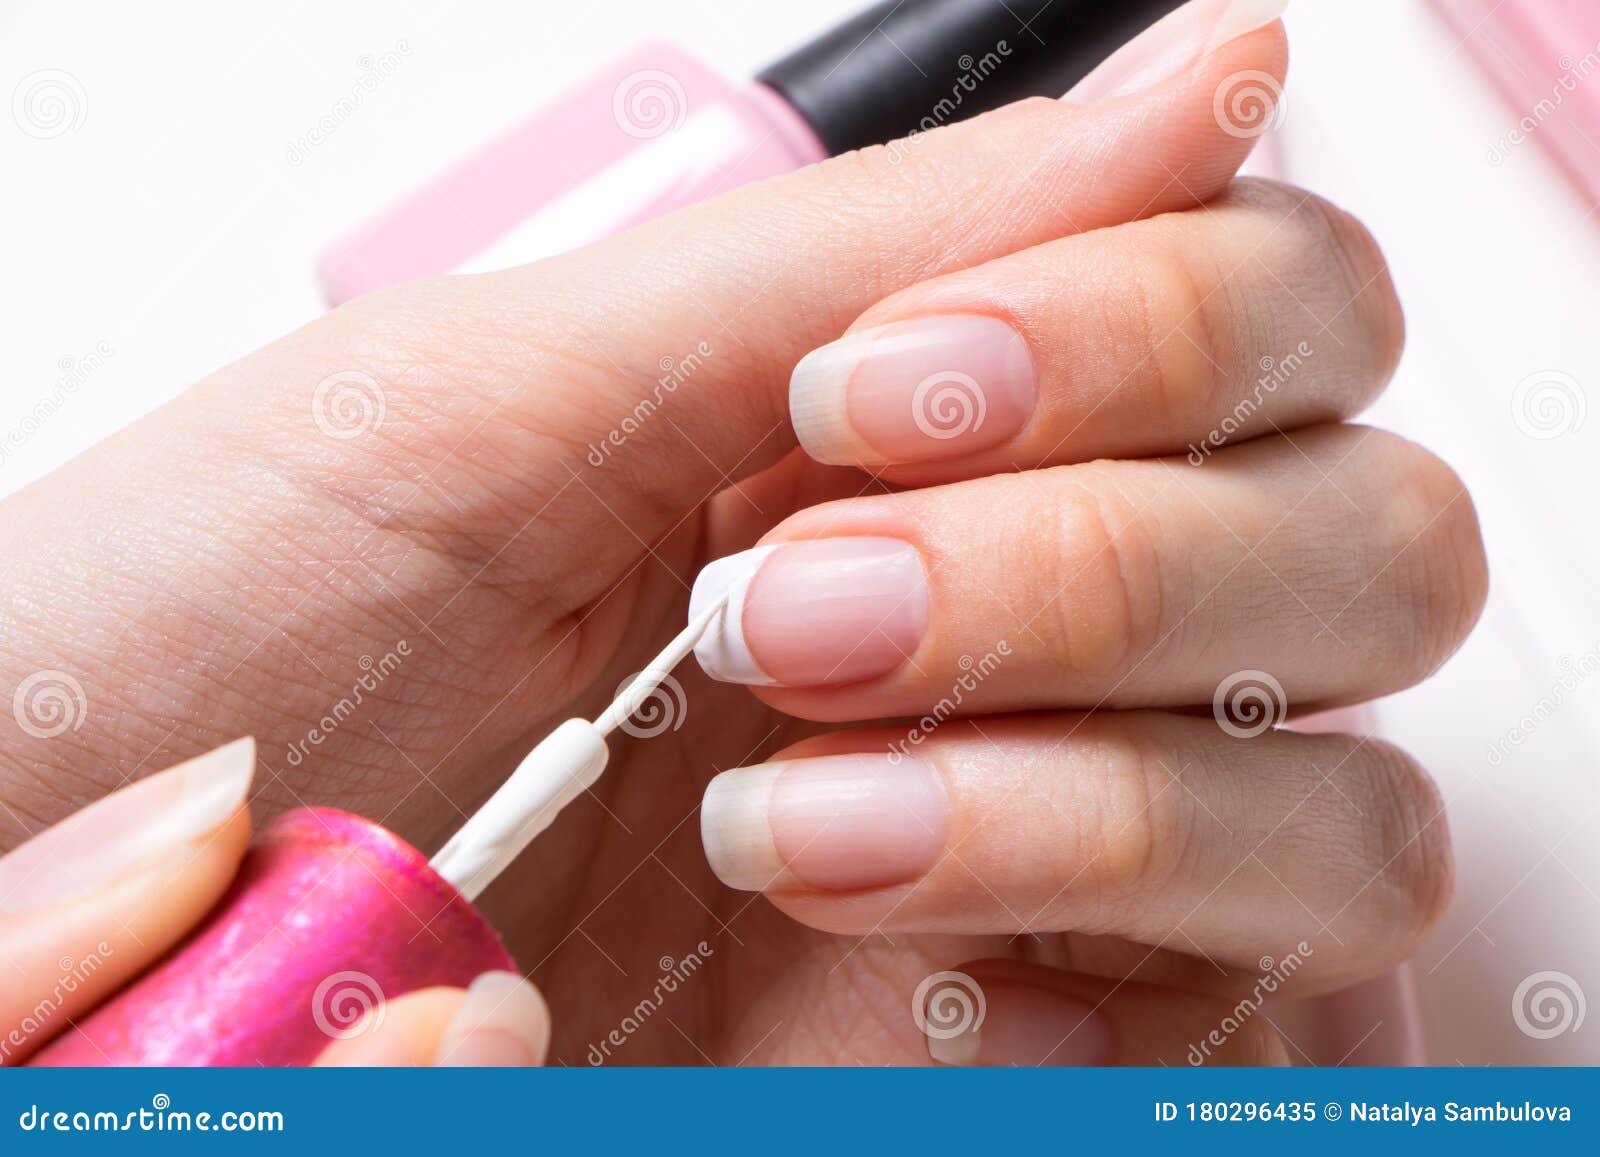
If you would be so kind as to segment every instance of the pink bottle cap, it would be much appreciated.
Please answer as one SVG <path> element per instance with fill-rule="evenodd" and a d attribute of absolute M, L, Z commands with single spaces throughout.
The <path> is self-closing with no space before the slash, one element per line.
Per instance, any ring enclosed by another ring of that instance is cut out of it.
<path fill-rule="evenodd" d="M 484 971 L 517 969 L 495 930 L 408 843 L 371 821 L 332 808 L 303 808 L 286 813 L 266 828 L 246 858 L 234 884 L 202 924 L 147 972 L 34 1056 L 33 1065 L 161 1065 L 220 1066 L 309 1064 L 334 1039 L 360 1031 L 362 1014 L 380 1015 L 386 1001 L 431 985 L 464 987 Z"/>

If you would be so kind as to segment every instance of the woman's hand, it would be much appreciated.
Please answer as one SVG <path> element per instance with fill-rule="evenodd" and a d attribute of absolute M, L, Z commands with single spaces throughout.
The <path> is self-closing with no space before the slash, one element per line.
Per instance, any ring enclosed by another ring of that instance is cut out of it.
<path fill-rule="evenodd" d="M 0 687 L 15 687 L 18 722 L 0 754 L 0 828 L 9 842 L 127 778 L 244 732 L 261 738 L 260 807 L 326 802 L 372 816 L 431 852 L 557 720 L 598 710 L 684 621 L 689 588 L 703 563 L 764 543 L 700 579 L 741 591 L 742 642 L 706 659 L 722 677 L 761 683 L 755 694 L 680 671 L 688 711 L 653 739 L 619 747 L 607 776 L 485 896 L 484 907 L 563 1013 L 551 1056 L 570 1063 L 914 1063 L 1182 1062 L 1257 983 L 1263 956 L 1299 958 L 1290 992 L 1316 993 L 1372 975 L 1405 957 L 1447 901 L 1450 853 L 1436 793 L 1407 757 L 1375 741 L 1218 727 L 1209 708 L 1239 673 L 1269 672 L 1296 709 L 1360 701 L 1420 680 L 1459 644 L 1484 598 L 1483 560 L 1470 503 L 1448 468 L 1402 439 L 1340 423 L 1382 388 L 1400 348 L 1400 316 L 1381 257 L 1361 226 L 1312 195 L 1233 177 L 1284 73 L 1282 26 L 1239 19 L 1257 5 L 1201 0 L 1146 36 L 1066 103 L 1038 100 L 739 191 L 571 255 L 500 274 L 417 283 L 352 303 L 235 365 L 0 507 L 9 552 L 0 567 Z M 986 995 L 982 1036 L 923 1034 L 924 978 L 961 966 Z M 1213 1061 L 1281 1059 L 1284 1047 L 1257 1017 L 1206 1054 Z"/>
<path fill-rule="evenodd" d="M 0 1064 L 18 1064 L 54 1035 L 84 1031 L 73 1022 L 157 960 L 210 910 L 229 885 L 245 852 L 251 826 L 247 801 L 255 768 L 255 745 L 246 738 L 115 791 L 0 858 L 0 956 L 10 967 L 6 985 L 0 987 Z M 467 990 L 442 988 L 419 990 L 324 1027 L 330 1038 L 317 1063 L 333 1065 L 541 1065 L 549 1038 L 549 1015 L 539 994 L 525 979 L 510 973 L 483 973 Z"/>

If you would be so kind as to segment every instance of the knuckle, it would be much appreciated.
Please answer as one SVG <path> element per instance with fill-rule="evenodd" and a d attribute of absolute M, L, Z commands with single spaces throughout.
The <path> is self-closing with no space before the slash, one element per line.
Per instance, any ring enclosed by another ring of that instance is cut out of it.
<path fill-rule="evenodd" d="M 1055 810 L 1072 821 L 1064 828 L 1077 834 L 1056 862 L 1056 871 L 1049 883 L 1056 897 L 1051 904 L 1053 925 L 1089 933 L 1145 925 L 1143 914 L 1152 893 L 1166 886 L 1181 869 L 1190 838 L 1188 812 L 1181 804 L 1182 792 L 1171 785 L 1172 774 L 1141 742 L 1136 730 L 1099 722 L 1088 722 L 1074 739 L 1074 760 L 1087 774 L 1065 777 L 1071 797 L 1054 803 Z"/>
<path fill-rule="evenodd" d="M 1378 740 L 1368 740 L 1363 752 L 1363 771 L 1369 781 L 1368 798 L 1375 802 L 1368 834 L 1371 842 L 1367 852 L 1377 873 L 1368 887 L 1370 904 L 1381 928 L 1403 930 L 1405 946 L 1414 945 L 1447 912 L 1454 889 L 1454 860 L 1443 798 L 1433 778 L 1405 751 Z"/>
<path fill-rule="evenodd" d="M 1022 556 L 1014 572 L 1033 588 L 1033 602 L 1040 610 L 1041 631 L 1070 675 L 1094 684 L 1119 676 L 1156 644 L 1162 604 L 1161 569 L 1154 544 L 1140 509 L 1119 494 L 1109 473 L 1092 464 L 1076 468 L 1078 483 L 1068 486 L 1052 503 L 1054 510 L 1043 519 L 1032 509 L 1016 537 Z"/>
<path fill-rule="evenodd" d="M 1126 351 L 1124 364 L 1147 367 L 1151 390 L 1164 410 L 1181 424 L 1204 426 L 1213 422 L 1229 382 L 1221 367 L 1234 364 L 1239 326 L 1229 294 L 1211 291 L 1196 264 L 1191 245 L 1170 231 L 1166 239 L 1141 249 L 1131 275 L 1125 282 L 1142 324 L 1133 328 L 1139 345 Z M 1112 324 L 1106 332 L 1127 332 L 1128 327 Z"/>
<path fill-rule="evenodd" d="M 1378 474 L 1386 483 L 1378 493 L 1379 513 L 1370 570 L 1392 575 L 1393 609 L 1379 628 L 1391 632 L 1400 668 L 1412 683 L 1437 669 L 1465 639 L 1484 608 L 1488 589 L 1487 563 L 1475 510 L 1461 478 L 1445 462 L 1421 447 L 1395 435 L 1381 434 L 1374 437 Z"/>
<path fill-rule="evenodd" d="M 1382 249 L 1363 221 L 1318 195 L 1271 181 L 1238 181 L 1230 189 L 1230 196 L 1259 216 L 1266 263 L 1291 272 L 1280 274 L 1285 280 L 1308 281 L 1329 298 L 1315 312 L 1329 315 L 1328 322 L 1341 341 L 1341 357 L 1360 359 L 1350 380 L 1363 388 L 1341 396 L 1341 412 L 1357 413 L 1383 388 L 1397 366 L 1405 341 L 1405 317 Z"/>
<path fill-rule="evenodd" d="M 1307 202 L 1327 225 L 1330 247 L 1344 276 L 1346 292 L 1350 294 L 1349 305 L 1339 316 L 1352 318 L 1351 346 L 1368 361 L 1363 379 L 1371 383 L 1375 394 L 1390 378 L 1398 364 L 1406 340 L 1404 315 L 1385 257 L 1376 238 L 1361 220 L 1315 195 Z M 1363 406 L 1370 397 L 1357 397 L 1356 408 Z"/>
<path fill-rule="evenodd" d="M 1387 382 L 1398 363 L 1405 341 L 1404 315 L 1381 246 L 1362 221 L 1318 195 L 1308 195 L 1301 200 L 1291 216 L 1295 227 L 1290 234 L 1301 246 L 1300 264 L 1310 263 L 1319 275 L 1330 267 L 1337 276 L 1338 298 L 1329 304 L 1345 332 L 1345 351 L 1362 360 L 1358 380 L 1370 388 L 1350 396 L 1347 413 L 1361 409 Z"/>

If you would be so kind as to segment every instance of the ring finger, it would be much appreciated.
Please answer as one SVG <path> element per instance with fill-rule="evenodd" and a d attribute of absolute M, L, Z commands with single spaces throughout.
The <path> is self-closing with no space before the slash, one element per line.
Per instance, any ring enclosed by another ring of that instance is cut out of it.
<path fill-rule="evenodd" d="M 1262 959 L 1296 957 L 1300 983 L 1323 987 L 1353 982 L 1406 957 L 1445 908 L 1450 892 L 1450 846 L 1439 797 L 1429 778 L 1400 751 L 1377 741 L 1273 731 L 1243 743 L 1210 720 L 1151 712 L 1001 718 L 949 724 L 927 737 L 885 729 L 839 733 L 806 741 L 766 764 L 724 772 L 706 790 L 701 828 L 710 864 L 729 886 L 766 893 L 792 917 L 834 932 L 1017 934 L 1067 931 L 1121 937 L 1254 972 Z"/>
<path fill-rule="evenodd" d="M 1171 458 L 1065 466 L 825 504 L 792 516 L 758 547 L 704 568 L 695 585 L 695 612 L 723 593 L 731 598 L 724 628 L 697 649 L 702 666 L 717 679 L 760 685 L 762 698 L 789 714 L 826 721 L 998 712 L 1043 707 L 1167 707 L 1211 704 L 1220 683 L 1242 670 L 1273 674 L 1278 709 L 1360 700 L 1412 684 L 1444 659 L 1464 637 L 1483 602 L 1486 580 L 1475 516 L 1457 477 L 1437 459 L 1400 438 L 1357 426 L 1326 426 L 1222 450 L 1200 469 Z"/>

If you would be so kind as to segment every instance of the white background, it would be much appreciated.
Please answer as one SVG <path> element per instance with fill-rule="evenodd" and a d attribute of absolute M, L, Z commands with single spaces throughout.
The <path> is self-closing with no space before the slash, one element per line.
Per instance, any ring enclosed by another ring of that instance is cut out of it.
<path fill-rule="evenodd" d="M 312 258 L 329 238 L 626 46 L 657 36 L 671 37 L 733 76 L 746 74 L 856 7 L 854 0 L 739 5 L 690 0 L 609 0 L 604 6 L 528 3 L 487 6 L 393 2 L 216 5 L 194 1 L 160 6 L 102 3 L 6 5 L 0 18 L 0 91 L 42 68 L 68 71 L 83 90 L 83 123 L 56 140 L 31 139 L 0 111 L 0 333 L 0 494 L 12 492 L 175 394 L 200 375 L 318 314 Z M 1518 1032 L 1510 1013 L 1514 989 L 1530 973 L 1556 969 L 1600 999 L 1600 676 L 1560 690 L 1563 664 L 1600 646 L 1600 546 L 1593 533 L 1600 478 L 1600 412 L 1558 439 L 1532 439 L 1513 421 L 1512 392 L 1531 373 L 1562 371 L 1591 396 L 1600 388 L 1600 224 L 1533 142 L 1492 167 L 1486 153 L 1520 116 L 1487 87 L 1464 48 L 1420 0 L 1298 0 L 1288 19 L 1294 58 L 1280 143 L 1290 176 L 1361 214 L 1385 244 L 1409 315 L 1411 344 L 1395 386 L 1370 418 L 1424 442 L 1453 462 L 1472 486 L 1488 538 L 1495 589 L 1483 624 L 1465 649 L 1430 683 L 1381 705 L 1382 731 L 1424 759 L 1446 787 L 1461 881 L 1453 914 L 1417 960 L 1434 1061 L 1461 1064 L 1600 1062 L 1600 1020 L 1546 1041 Z M 298 166 L 287 149 L 356 86 L 362 56 L 379 56 L 406 43 L 400 68 Z M 101 347 L 112 351 L 44 422 L 29 418 L 64 372 Z M 1499 767 L 1488 761 L 1489 747 L 1552 694 L 1563 701 Z"/>

